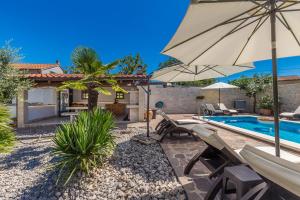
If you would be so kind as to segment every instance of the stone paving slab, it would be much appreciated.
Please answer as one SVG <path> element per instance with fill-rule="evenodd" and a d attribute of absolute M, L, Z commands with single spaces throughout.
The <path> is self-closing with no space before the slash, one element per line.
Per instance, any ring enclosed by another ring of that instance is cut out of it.
<path fill-rule="evenodd" d="M 200 140 L 198 141 L 193 140 L 193 138 L 189 136 L 179 136 L 177 137 L 167 137 L 161 144 L 161 145 L 169 160 L 180 182 L 183 186 L 187 194 L 189 200 L 193 200 L 204 199 L 205 196 L 211 185 L 211 182 L 208 178 L 209 171 L 202 163 L 198 162 L 194 167 L 191 172 L 189 176 L 185 176 L 183 173 L 185 167 L 189 160 L 197 153 L 205 149 L 206 144 Z M 235 133 L 211 125 L 205 124 L 206 125 L 216 129 L 220 137 L 234 149 L 238 149 L 242 148 L 245 144 L 249 144 L 255 146 L 270 146 L 270 144 L 266 143 Z M 180 119 L 191 119 L 192 115 L 185 114 L 187 115 L 169 115 L 173 120 Z M 156 120 L 151 120 L 151 125 L 152 129 L 161 119 L 159 115 Z"/>

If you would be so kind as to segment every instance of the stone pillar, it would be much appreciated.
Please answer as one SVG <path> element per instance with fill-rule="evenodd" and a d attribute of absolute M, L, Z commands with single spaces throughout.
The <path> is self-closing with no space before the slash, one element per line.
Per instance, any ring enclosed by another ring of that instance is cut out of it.
<path fill-rule="evenodd" d="M 19 91 L 17 95 L 17 107 L 16 111 L 17 121 L 17 127 L 20 128 L 24 128 L 26 123 L 27 123 L 28 119 L 28 91 L 26 90 L 21 90 L 23 91 Z"/>
<path fill-rule="evenodd" d="M 139 96 L 139 105 L 138 114 L 139 112 L 138 116 L 138 120 L 140 121 L 144 121 L 145 105 L 146 101 L 145 103 L 145 93 L 144 89 L 140 86 L 138 86 Z"/>

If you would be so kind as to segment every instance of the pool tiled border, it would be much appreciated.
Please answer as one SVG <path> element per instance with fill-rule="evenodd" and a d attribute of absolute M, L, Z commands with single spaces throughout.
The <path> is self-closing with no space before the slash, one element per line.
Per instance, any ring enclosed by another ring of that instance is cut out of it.
<path fill-rule="evenodd" d="M 222 128 L 236 132 L 243 135 L 247 136 L 264 141 L 270 143 L 274 144 L 275 142 L 275 140 L 273 136 L 270 136 L 266 135 L 253 131 L 248 130 L 243 128 L 241 128 L 234 126 L 211 120 L 206 119 L 201 116 L 193 116 L 193 119 L 197 119 Z M 280 139 L 280 145 L 285 148 L 293 151 L 300 152 L 300 144 L 283 139 Z M 252 116 L 250 115 L 242 115 L 245 116 Z M 284 120 L 282 121 L 286 121 L 288 120 Z"/>

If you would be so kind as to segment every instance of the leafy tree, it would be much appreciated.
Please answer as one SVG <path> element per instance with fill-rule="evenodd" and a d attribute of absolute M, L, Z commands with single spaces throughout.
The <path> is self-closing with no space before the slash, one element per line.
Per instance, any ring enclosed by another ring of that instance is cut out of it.
<path fill-rule="evenodd" d="M 214 82 L 215 84 L 215 79 L 207 79 L 203 80 L 194 81 L 186 82 L 178 82 L 177 85 L 187 86 L 198 87 L 202 87 L 213 84 Z"/>
<path fill-rule="evenodd" d="M 15 98 L 16 95 L 18 91 L 24 89 L 28 89 L 32 86 L 32 82 L 24 77 L 25 73 L 23 70 L 23 72 L 12 67 L 11 64 L 12 63 L 18 62 L 21 58 L 20 52 L 20 48 L 15 48 L 10 45 L 10 41 L 6 42 L 5 42 L 4 46 L 0 48 L 0 103 L 7 104 L 7 103 L 11 103 L 12 99 Z"/>
<path fill-rule="evenodd" d="M 178 85 L 187 86 L 201 87 L 209 85 L 215 83 L 215 79 L 206 79 L 205 80 L 191 81 L 183 82 L 179 82 L 175 83 Z M 165 61 L 160 63 L 158 68 L 161 69 L 172 66 L 178 64 L 182 63 L 181 61 L 177 60 L 178 59 L 171 57 L 167 57 L 169 58 Z"/>
<path fill-rule="evenodd" d="M 266 89 L 267 88 L 271 86 L 272 81 L 272 77 L 269 75 L 260 75 L 256 74 L 252 76 L 254 77 L 247 77 L 243 76 L 238 79 L 231 81 L 230 83 L 239 87 L 246 92 L 246 96 L 253 98 L 253 112 L 255 112 L 257 101 L 257 94 L 258 94 L 265 91 Z"/>
<path fill-rule="evenodd" d="M 161 69 L 172 66 L 173 65 L 181 63 L 181 61 L 177 60 L 178 59 L 172 57 L 168 57 L 168 58 L 167 60 L 160 63 L 158 69 Z"/>
<path fill-rule="evenodd" d="M 64 82 L 60 89 L 65 89 L 67 88 L 79 90 L 87 90 L 88 94 L 88 108 L 90 111 L 97 106 L 98 96 L 99 92 L 105 95 L 111 95 L 111 93 L 102 86 L 106 83 L 110 85 L 114 91 L 118 91 L 126 93 L 127 92 L 118 85 L 116 80 L 109 74 L 109 70 L 113 69 L 118 63 L 118 61 L 112 62 L 108 64 L 104 65 L 98 58 L 96 51 L 90 48 L 86 47 L 78 47 L 73 51 L 72 56 L 72 61 L 75 67 L 76 71 L 80 72 L 83 76 L 82 80 L 72 81 L 68 81 Z M 101 77 L 101 80 L 98 78 Z"/>
<path fill-rule="evenodd" d="M 1 104 L 0 105 L 0 152 L 9 152 L 13 146 L 15 142 L 15 136 L 13 130 L 10 126 L 11 121 L 10 116 L 9 110 L 8 109 L 5 105 Z"/>
<path fill-rule="evenodd" d="M 147 66 L 142 59 L 139 53 L 138 53 L 134 56 L 130 55 L 126 56 L 120 60 L 119 66 L 120 68 L 120 73 L 123 74 L 135 74 L 140 73 L 145 74 L 146 72 Z"/>

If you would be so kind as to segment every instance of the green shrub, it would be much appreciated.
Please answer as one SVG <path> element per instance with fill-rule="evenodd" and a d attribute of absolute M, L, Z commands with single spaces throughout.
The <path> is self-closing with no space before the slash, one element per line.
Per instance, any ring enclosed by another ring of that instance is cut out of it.
<path fill-rule="evenodd" d="M 273 110 L 273 98 L 271 96 L 267 95 L 265 96 L 264 96 L 259 100 L 258 105 L 260 109 L 266 109 Z"/>
<path fill-rule="evenodd" d="M 102 164 L 105 159 L 112 153 L 115 146 L 114 138 L 111 133 L 111 132 L 114 127 L 114 120 L 112 114 L 109 112 L 104 111 L 100 109 L 96 109 L 90 112 L 81 112 L 74 122 L 64 124 L 59 127 L 54 138 L 55 147 L 53 152 L 60 158 L 57 165 L 61 169 L 58 177 L 58 181 L 62 178 L 61 174 L 64 174 L 65 184 L 69 181 L 76 171 L 81 171 L 88 173 L 92 168 Z"/>
<path fill-rule="evenodd" d="M 9 111 L 7 107 L 1 104 L 0 105 L 0 152 L 9 152 L 12 148 L 14 145 L 15 139 L 15 135 L 11 126 L 10 125 L 11 120 L 10 119 L 10 115 Z"/>

